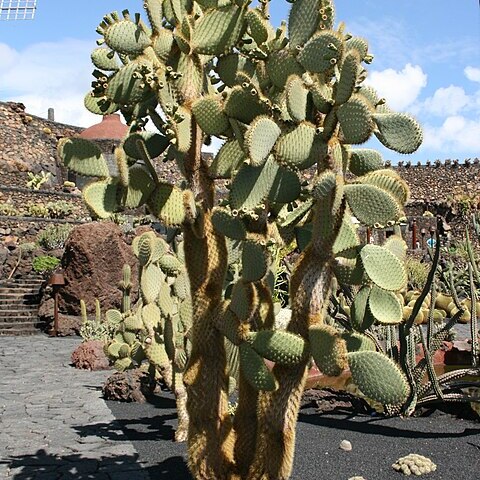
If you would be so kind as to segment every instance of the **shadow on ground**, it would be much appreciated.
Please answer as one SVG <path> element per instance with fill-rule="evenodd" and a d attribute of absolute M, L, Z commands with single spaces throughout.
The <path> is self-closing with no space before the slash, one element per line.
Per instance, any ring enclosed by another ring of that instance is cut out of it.
<path fill-rule="evenodd" d="M 140 480 L 155 479 L 182 480 L 190 478 L 186 465 L 180 456 L 168 458 L 154 466 L 140 468 L 139 455 L 119 455 L 104 457 L 97 459 L 89 458 L 80 454 L 73 454 L 60 456 L 48 454 L 42 449 L 31 455 L 13 456 L 7 460 L 0 460 L 0 466 L 7 465 L 11 468 L 9 478 L 17 480 L 82 480 L 93 479 L 98 480 L 119 479 Z"/>

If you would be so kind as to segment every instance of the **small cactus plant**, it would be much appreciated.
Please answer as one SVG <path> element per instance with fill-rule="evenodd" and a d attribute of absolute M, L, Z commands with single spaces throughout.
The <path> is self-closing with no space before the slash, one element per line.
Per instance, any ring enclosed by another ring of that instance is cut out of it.
<path fill-rule="evenodd" d="M 139 262 L 140 298 L 132 310 L 130 303 L 130 267 L 126 264 L 123 269 L 123 278 L 119 286 L 123 290 L 122 303 L 122 311 L 108 310 L 105 316 L 116 324 L 115 334 L 106 347 L 106 352 L 117 370 L 122 371 L 131 368 L 143 367 L 146 361 L 154 378 L 161 376 L 169 388 L 174 392 L 177 402 L 177 409 L 179 424 L 175 434 L 175 441 L 186 441 L 188 425 L 188 415 L 186 409 L 186 392 L 183 382 L 183 372 L 189 355 L 190 345 L 187 334 L 191 326 L 191 314 L 190 291 L 185 268 L 181 260 L 181 254 L 175 255 L 164 240 L 151 231 L 135 238 L 132 245 Z"/>
<path fill-rule="evenodd" d="M 338 374 L 348 366 L 354 370 L 361 389 L 389 403 L 403 403 L 410 388 L 397 364 L 366 341 L 352 342 L 325 323 L 333 283 L 361 286 L 354 316 L 361 330 L 371 321 L 389 322 L 381 310 L 384 304 L 399 322 L 402 309 L 395 292 L 403 287 L 407 276 L 396 245 L 362 245 L 353 227 L 352 216 L 368 226 L 398 221 L 409 193 L 405 183 L 385 165 L 378 151 L 357 147 L 374 136 L 387 148 L 406 154 L 416 151 L 422 140 L 422 129 L 410 115 L 393 112 L 373 88 L 365 85 L 366 67 L 373 59 L 365 39 L 350 35 L 343 24 L 335 28 L 333 0 L 295 0 L 288 21 L 275 30 L 269 22 L 269 0 L 252 9 L 249 1 L 222 2 L 144 0 L 150 27 L 126 11 L 105 16 L 98 28 L 100 48 L 92 52 L 94 87 L 84 100 L 88 110 L 101 115 L 120 110 L 130 126 L 129 134 L 115 153 L 119 175 L 112 177 L 100 149 L 82 138 L 61 139 L 58 151 L 67 167 L 94 180 L 83 189 L 84 200 L 98 217 L 107 217 L 119 209 L 144 206 L 166 226 L 180 226 L 183 232 L 185 265 L 190 284 L 193 322 L 187 333 L 192 348 L 182 377 L 188 392 L 187 408 L 191 419 L 188 430 L 189 467 L 196 479 L 287 479 L 291 473 L 295 439 L 295 424 L 311 354 L 324 369 Z M 308 225 L 310 238 L 292 273 L 290 287 L 292 318 L 286 331 L 273 331 L 274 317 L 269 243 L 291 241 L 293 228 Z M 149 346 L 144 348 L 136 332 L 125 328 L 111 348 L 120 366 L 129 366 L 138 351 L 155 359 L 170 347 L 150 329 Z M 139 259 L 143 266 L 143 309 L 153 304 L 166 280 L 159 261 L 153 263 L 147 241 L 138 242 Z M 238 404 L 233 420 L 228 410 L 229 360 L 239 357 Z M 185 179 L 184 184 L 170 184 L 155 169 L 155 159 L 162 154 L 166 162 L 174 162 Z M 227 299 L 222 293 L 230 256 L 241 258 L 241 274 Z M 223 143 L 211 164 L 202 155 L 202 146 L 214 136 Z M 219 206 L 215 197 L 215 179 L 230 179 L 228 198 Z M 306 186 L 302 180 L 302 170 L 315 168 L 316 178 Z M 143 127 L 150 119 L 159 132 L 146 132 Z M 134 325 L 145 322 L 143 317 L 127 318 Z M 264 358 L 276 363 L 272 371 L 266 368 Z M 166 321 L 161 330 L 176 328 Z"/>

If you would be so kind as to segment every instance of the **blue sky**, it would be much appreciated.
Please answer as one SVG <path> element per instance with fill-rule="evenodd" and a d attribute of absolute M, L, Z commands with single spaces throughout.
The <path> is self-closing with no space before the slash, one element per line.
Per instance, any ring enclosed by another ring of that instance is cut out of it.
<path fill-rule="evenodd" d="M 425 142 L 419 151 L 408 157 L 385 152 L 385 157 L 394 161 L 403 160 L 422 161 L 439 159 L 480 157 L 480 9 L 478 0 L 342 0 L 336 0 L 337 21 L 345 21 L 348 32 L 368 38 L 371 52 L 375 55 L 368 79 L 396 110 L 412 112 L 422 124 L 425 131 Z M 0 100 L 23 101 L 30 113 L 45 117 L 48 107 L 53 106 L 56 111 L 56 120 L 87 127 L 99 120 L 83 109 L 83 97 L 91 81 L 90 51 L 95 47 L 95 28 L 106 13 L 127 8 L 132 12 L 143 12 L 141 0 L 38 0 L 36 16 L 33 21 L 0 22 Z M 287 15 L 290 4 L 283 0 L 271 0 L 272 22 L 277 25 Z"/>

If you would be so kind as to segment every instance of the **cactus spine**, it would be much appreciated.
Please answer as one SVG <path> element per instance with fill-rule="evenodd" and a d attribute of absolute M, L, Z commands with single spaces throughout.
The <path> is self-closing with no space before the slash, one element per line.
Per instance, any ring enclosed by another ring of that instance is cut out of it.
<path fill-rule="evenodd" d="M 406 277 L 401 259 L 387 247 L 362 246 L 351 223 L 352 212 L 365 225 L 398 221 L 409 192 L 404 182 L 391 170 L 383 169 L 381 156 L 352 148 L 375 135 L 382 144 L 401 153 L 415 152 L 422 140 L 421 128 L 411 116 L 392 112 L 370 87 L 361 86 L 367 73 L 363 65 L 372 62 L 366 41 L 347 34 L 343 25 L 335 29 L 333 0 L 295 0 L 287 23 L 276 30 L 268 23 L 268 0 L 255 9 L 244 0 L 218 5 L 214 2 L 163 2 L 163 11 L 154 0 L 144 1 L 152 29 L 123 11 L 123 20 L 116 13 L 106 17 L 97 30 L 108 54 L 96 51 L 93 90 L 88 104 L 92 110 L 119 108 L 131 127 L 123 146 L 121 175 L 109 178 L 105 160 L 96 150 L 74 139 L 62 142 L 58 151 L 71 169 L 99 179 L 85 187 L 84 196 L 93 211 L 104 217 L 123 207 L 145 206 L 166 225 L 183 227 L 185 263 L 190 283 L 193 320 L 191 328 L 179 322 L 170 304 L 164 304 L 165 323 L 145 324 L 144 310 L 154 304 L 166 282 L 162 266 L 174 270 L 174 263 L 162 253 L 155 257 L 151 239 L 142 236 L 136 246 L 141 265 L 142 321 L 131 317 L 110 348 L 120 369 L 130 367 L 140 351 L 157 365 L 165 365 L 165 355 L 175 347 L 175 359 L 185 359 L 185 345 L 168 332 L 187 331 L 192 347 L 183 377 L 188 393 L 187 407 L 191 418 L 188 430 L 189 465 L 195 479 L 288 479 L 292 468 L 296 420 L 310 356 L 317 352 L 338 370 L 354 364 L 359 386 L 377 397 L 401 403 L 408 393 L 408 385 L 397 365 L 380 352 L 369 350 L 367 341 L 348 342 L 338 332 L 323 328 L 333 282 L 362 286 L 355 316 L 360 332 L 385 319 L 380 315 L 382 302 L 397 316 L 401 310 L 394 292 L 402 288 Z M 272 276 L 267 245 L 271 242 L 283 243 L 284 227 L 305 227 L 311 234 L 291 279 L 292 318 L 287 332 L 273 332 Z M 187 187 L 172 185 L 157 176 L 153 159 L 163 153 L 167 161 L 176 160 Z M 229 364 L 230 355 L 240 358 L 238 410 L 232 423 L 228 408 Z M 243 269 L 229 297 L 222 296 L 229 255 L 237 249 Z M 225 142 L 211 166 L 201 154 L 202 145 L 213 135 Z M 221 207 L 216 206 L 214 181 L 216 177 L 232 179 L 229 197 Z M 396 376 L 396 383 L 385 392 L 377 378 L 382 369 Z M 315 165 L 318 174 L 311 185 L 301 185 L 301 171 Z M 149 118 L 159 131 L 151 136 L 142 130 Z M 264 357 L 277 363 L 271 373 L 265 366 Z M 173 367 L 174 383 L 183 363 Z M 117 55 L 123 64 L 110 62 Z M 326 343 L 309 347 L 323 338 Z M 138 332 L 148 331 L 143 341 Z"/>

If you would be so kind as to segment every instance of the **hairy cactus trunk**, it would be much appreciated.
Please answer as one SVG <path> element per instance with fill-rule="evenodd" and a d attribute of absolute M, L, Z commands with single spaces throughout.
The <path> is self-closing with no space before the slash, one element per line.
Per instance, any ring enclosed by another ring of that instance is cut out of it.
<path fill-rule="evenodd" d="M 278 390 L 261 394 L 259 405 L 259 421 L 256 455 L 248 476 L 248 480 L 285 480 L 290 477 L 293 465 L 296 425 L 298 413 L 307 375 L 307 366 L 310 359 L 306 358 L 295 366 L 289 367 L 278 365 L 273 369 L 280 386 Z M 339 231 L 345 207 L 340 206 L 339 211 L 334 211 L 335 197 L 338 189 L 333 189 L 329 196 L 323 199 L 323 203 L 318 205 L 315 210 L 314 229 L 312 241 L 299 260 L 291 278 L 290 293 L 292 301 L 292 317 L 288 330 L 303 337 L 305 341 L 309 341 L 309 328 L 323 323 L 331 291 L 333 272 L 331 263 L 333 259 L 332 248 Z"/>
<path fill-rule="evenodd" d="M 191 331 L 192 347 L 191 357 L 184 376 L 188 394 L 187 407 L 191 417 L 188 439 L 189 465 L 196 479 L 228 479 L 228 473 L 232 471 L 233 449 L 233 431 L 228 409 L 228 377 L 226 373 L 226 360 L 223 335 L 215 328 L 216 319 L 222 299 L 222 287 L 227 265 L 227 253 L 225 240 L 214 232 L 208 211 L 205 215 L 202 232 L 194 232 L 193 227 L 186 227 L 184 232 L 185 244 L 185 257 L 191 285 L 193 312 L 193 326 Z"/>

